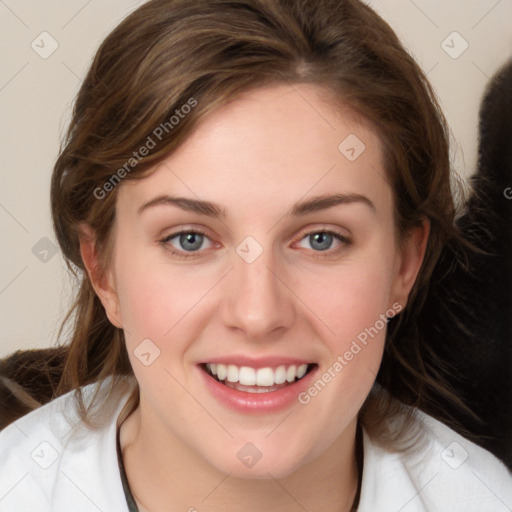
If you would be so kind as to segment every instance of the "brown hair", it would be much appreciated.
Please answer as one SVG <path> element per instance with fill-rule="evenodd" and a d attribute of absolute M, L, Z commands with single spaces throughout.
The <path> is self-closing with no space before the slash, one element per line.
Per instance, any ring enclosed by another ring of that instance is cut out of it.
<path fill-rule="evenodd" d="M 18 351 L 5 358 L 0 360 L 0 430 L 25 414 L 51 400 L 57 393 L 57 386 L 62 374 L 62 368 L 67 352 L 66 347 Z"/>
<path fill-rule="evenodd" d="M 425 216 L 432 224 L 425 259 L 405 311 L 390 323 L 384 358 L 378 380 L 386 390 L 407 404 L 427 409 L 441 396 L 460 411 L 466 407 L 443 381 L 441 366 L 414 322 L 423 304 L 434 267 L 445 244 L 461 245 L 454 223 L 455 209 L 451 191 L 447 127 L 432 89 L 421 69 L 400 43 L 392 29 L 368 6 L 356 0 L 150 0 L 125 19 L 102 43 L 78 94 L 67 138 L 54 169 L 51 188 L 51 203 L 55 230 L 62 252 L 81 281 L 77 299 L 67 319 L 75 321 L 58 394 L 95 381 L 132 374 L 122 332 L 110 323 L 84 269 L 79 246 L 79 223 L 88 223 L 96 234 L 96 248 L 103 261 L 100 272 L 108 266 L 112 228 L 116 213 L 117 178 L 140 179 L 184 141 L 204 115 L 249 90 L 268 85 L 304 83 L 318 84 L 330 92 L 331 96 L 369 123 L 380 137 L 384 148 L 385 167 L 394 192 L 397 233 L 402 237 Z M 376 399 L 364 406 L 363 421 L 376 426 L 392 412 L 389 399 L 377 414 Z M 135 163 L 130 160 L 159 126 L 167 126 L 148 155 Z M 192 100 L 198 103 L 172 127 L 169 119 Z"/>

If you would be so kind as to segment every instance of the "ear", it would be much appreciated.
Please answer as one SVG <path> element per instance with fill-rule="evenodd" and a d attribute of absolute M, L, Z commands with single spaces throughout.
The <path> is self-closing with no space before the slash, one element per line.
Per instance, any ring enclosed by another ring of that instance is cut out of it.
<path fill-rule="evenodd" d="M 102 271 L 96 247 L 96 240 L 94 231 L 88 224 L 82 223 L 79 227 L 79 236 L 81 256 L 85 267 L 92 285 L 105 310 L 107 316 L 109 320 L 115 327 L 122 328 L 122 323 L 119 303 L 112 271 L 109 269 Z"/>
<path fill-rule="evenodd" d="M 430 230 L 430 223 L 428 219 L 424 218 L 421 225 L 413 228 L 407 234 L 405 239 L 401 241 L 401 248 L 398 260 L 396 273 L 393 282 L 391 297 L 392 302 L 398 302 L 405 309 L 410 292 L 415 282 L 423 261 L 425 253 Z"/>

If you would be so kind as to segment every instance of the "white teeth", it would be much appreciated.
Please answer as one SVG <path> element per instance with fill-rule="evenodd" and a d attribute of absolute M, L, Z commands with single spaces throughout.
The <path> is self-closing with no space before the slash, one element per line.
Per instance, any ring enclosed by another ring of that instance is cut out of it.
<path fill-rule="evenodd" d="M 252 389 L 248 388 L 247 390 L 246 388 L 246 392 L 251 393 L 265 393 L 270 391 L 270 389 L 268 388 L 261 388 L 255 387 Z"/>
<path fill-rule="evenodd" d="M 227 380 L 230 382 L 238 382 L 239 378 L 239 370 L 237 366 L 233 365 L 228 365 L 227 370 Z"/>
<path fill-rule="evenodd" d="M 226 366 L 221 364 L 217 364 L 217 376 L 220 381 L 225 380 L 227 375 L 227 370 Z"/>
<path fill-rule="evenodd" d="M 274 380 L 276 385 L 277 384 L 283 384 L 286 380 L 286 367 L 284 366 L 279 366 L 275 371 Z"/>
<path fill-rule="evenodd" d="M 286 378 L 288 382 L 292 382 L 295 380 L 296 374 L 296 367 L 294 364 L 287 369 Z"/>
<path fill-rule="evenodd" d="M 261 368 L 257 370 L 256 379 L 256 386 L 270 386 L 274 385 L 275 381 L 274 376 L 274 371 L 270 368 Z"/>
<path fill-rule="evenodd" d="M 300 365 L 297 369 L 297 376 L 299 379 L 303 377 L 306 374 L 308 365 L 306 364 L 302 364 L 304 365 Z"/>
<path fill-rule="evenodd" d="M 239 382 L 244 385 L 250 386 L 252 385 L 256 385 L 257 382 L 256 371 L 254 368 L 252 368 L 244 366 L 240 368 L 239 375 Z"/>
<path fill-rule="evenodd" d="M 287 381 L 291 383 L 304 377 L 308 368 L 308 364 L 286 366 L 282 365 L 276 368 L 266 367 L 257 369 L 245 366 L 241 367 L 234 365 L 215 364 L 211 363 L 206 365 L 208 370 L 214 375 L 216 375 L 219 381 L 226 381 L 232 383 L 239 383 L 245 386 L 251 386 L 270 387 L 274 385 L 282 384 Z"/>

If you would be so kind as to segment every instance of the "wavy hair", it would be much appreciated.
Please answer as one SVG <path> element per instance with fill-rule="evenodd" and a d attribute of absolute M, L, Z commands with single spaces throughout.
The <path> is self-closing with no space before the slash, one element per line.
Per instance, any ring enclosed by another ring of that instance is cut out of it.
<path fill-rule="evenodd" d="M 79 225 L 86 222 L 95 232 L 96 250 L 100 256 L 100 273 L 108 269 L 119 186 L 104 187 L 116 174 L 126 180 L 141 179 L 180 145 L 205 115 L 250 90 L 271 85 L 307 83 L 321 86 L 333 108 L 347 108 L 371 126 L 383 144 L 385 170 L 394 193 L 396 231 L 400 240 L 425 217 L 430 221 L 430 234 L 423 263 L 404 312 L 389 323 L 383 363 L 377 379 L 381 390 L 371 394 L 360 414 L 361 421 L 380 441 L 385 441 L 385 421 L 398 411 L 397 401 L 432 412 L 440 399 L 460 413 L 472 414 L 443 377 L 450 369 L 434 350 L 416 323 L 424 303 L 433 271 L 442 251 L 449 247 L 454 254 L 464 255 L 464 243 L 455 226 L 456 209 L 450 183 L 449 132 L 432 88 L 420 67 L 404 48 L 391 27 L 367 5 L 356 0 L 150 0 L 126 18 L 101 44 L 78 94 L 66 139 L 54 168 L 51 186 L 51 204 L 55 233 L 66 261 L 76 273 L 79 288 L 74 305 L 66 320 L 73 325 L 57 394 L 75 389 L 83 418 L 91 422 L 79 391 L 80 386 L 113 377 L 112 383 L 132 373 L 122 331 L 110 323 L 89 279 L 80 254 Z M 126 164 L 160 125 L 159 142 L 141 159 L 127 169 Z M 169 119 L 193 98 L 198 104 L 170 128 Z M 437 412 L 440 419 L 461 431 L 450 412 Z M 136 390 L 131 405 L 137 404 Z"/>

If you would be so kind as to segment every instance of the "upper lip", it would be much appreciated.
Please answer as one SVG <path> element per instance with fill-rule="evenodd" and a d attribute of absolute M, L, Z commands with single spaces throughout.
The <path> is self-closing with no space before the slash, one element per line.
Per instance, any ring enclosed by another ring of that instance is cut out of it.
<path fill-rule="evenodd" d="M 225 356 L 213 357 L 202 362 L 201 364 L 208 364 L 206 363 L 215 364 L 234 365 L 240 367 L 247 366 L 255 369 L 269 367 L 286 366 L 290 366 L 294 365 L 299 366 L 303 364 L 314 364 L 313 361 L 294 357 L 280 356 L 250 357 L 239 355 L 233 355 L 229 356 Z"/>

